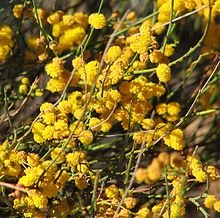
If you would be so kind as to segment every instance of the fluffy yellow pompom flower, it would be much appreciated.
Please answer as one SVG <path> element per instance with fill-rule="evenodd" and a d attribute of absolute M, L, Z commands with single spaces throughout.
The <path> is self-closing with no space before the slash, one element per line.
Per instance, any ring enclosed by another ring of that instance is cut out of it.
<path fill-rule="evenodd" d="M 65 100 L 64 100 L 60 102 L 57 107 L 60 112 L 64 114 L 67 114 L 71 112 L 71 103 L 69 101 Z"/>
<path fill-rule="evenodd" d="M 105 27 L 106 23 L 106 19 L 104 15 L 102 14 L 96 13 L 94 13 L 90 15 L 88 21 L 88 22 L 93 28 L 97 29 L 101 29 Z"/>
<path fill-rule="evenodd" d="M 93 139 L 93 133 L 90 131 L 84 131 L 83 133 L 82 131 L 81 137 L 80 135 L 79 139 L 82 143 L 87 145 L 92 143 Z"/>
<path fill-rule="evenodd" d="M 165 49 L 165 53 L 164 51 L 165 56 L 169 57 L 173 55 L 174 53 L 174 49 L 171 44 L 166 44 Z"/>
<path fill-rule="evenodd" d="M 45 69 L 48 75 L 53 78 L 56 78 L 61 76 L 63 71 L 64 71 L 63 61 L 60 58 L 56 57 L 57 58 L 53 58 L 52 62 L 48 63 L 45 67 Z"/>
<path fill-rule="evenodd" d="M 166 103 L 161 103 L 156 106 L 156 111 L 159 115 L 163 115 L 166 114 L 167 110 L 167 106 Z"/>
<path fill-rule="evenodd" d="M 128 43 L 130 43 L 130 48 L 133 49 L 131 50 L 140 54 L 142 54 L 146 52 L 147 52 L 148 49 L 151 43 L 151 36 L 149 35 L 132 35 L 132 36 L 128 38 Z"/>
<path fill-rule="evenodd" d="M 159 64 L 157 68 L 156 69 L 156 73 L 158 78 L 160 82 L 164 82 L 164 83 L 168 82 L 171 78 L 171 71 L 170 67 L 166 64 Z"/>
<path fill-rule="evenodd" d="M 25 77 L 21 79 L 22 84 L 28 85 L 30 82 L 28 78 L 26 77 Z"/>
<path fill-rule="evenodd" d="M 207 172 L 209 176 L 209 177 L 211 180 L 215 180 L 217 178 L 217 174 L 216 169 L 214 166 L 209 165 L 207 168 Z"/>
<path fill-rule="evenodd" d="M 169 134 L 164 137 L 164 141 L 167 146 L 168 144 L 168 146 L 173 148 L 175 150 L 179 150 L 179 151 L 183 149 L 185 145 L 184 144 L 183 133 L 181 129 L 176 129 L 174 130 Z"/>
<path fill-rule="evenodd" d="M 214 205 L 214 210 L 220 213 L 220 200 L 219 200 L 215 202 Z"/>
<path fill-rule="evenodd" d="M 127 209 L 131 209 L 134 208 L 137 203 L 137 199 L 136 199 L 132 197 L 126 197 L 124 200 L 124 205 L 125 205 Z"/>
<path fill-rule="evenodd" d="M 56 11 L 56 12 L 52 14 L 47 18 L 47 22 L 52 25 L 53 25 L 61 21 L 62 17 L 64 13 L 61 11 Z"/>
<path fill-rule="evenodd" d="M 96 117 L 91 117 L 89 121 L 89 124 L 88 124 L 90 128 L 92 128 L 93 131 L 99 131 L 101 129 L 101 125 L 98 124 L 101 122 L 100 119 L 99 119 Z"/>
<path fill-rule="evenodd" d="M 139 210 L 136 216 L 134 217 L 137 218 L 141 218 L 148 217 L 149 216 L 150 218 L 150 210 L 146 207 L 144 207 L 140 209 Z"/>
<path fill-rule="evenodd" d="M 24 8 L 22 4 L 18 4 L 14 6 L 13 9 L 13 15 L 18 19 L 22 17 L 23 10 Z"/>
<path fill-rule="evenodd" d="M 145 168 L 138 168 L 135 174 L 135 178 L 137 182 L 141 183 L 145 181 L 147 178 L 147 169 Z"/>
<path fill-rule="evenodd" d="M 105 193 L 108 199 L 109 198 L 115 198 L 119 196 L 119 192 L 117 187 L 113 184 L 113 185 L 108 186 L 105 191 Z"/>
<path fill-rule="evenodd" d="M 175 102 L 170 102 L 167 106 L 167 111 L 169 115 L 173 116 L 174 115 L 178 115 L 180 113 L 181 109 L 181 105 L 179 103 Z"/>
<path fill-rule="evenodd" d="M 28 91 L 28 86 L 25 84 L 21 84 L 19 87 L 19 93 L 22 94 L 26 95 Z"/>
<path fill-rule="evenodd" d="M 214 205 L 217 200 L 215 196 L 213 195 L 209 195 L 205 198 L 204 203 L 205 207 L 209 209 L 213 208 Z"/>
<path fill-rule="evenodd" d="M 112 61 L 116 60 L 116 58 L 120 56 L 122 51 L 121 52 L 121 48 L 118 46 L 111 46 L 108 50 L 105 57 L 105 62 L 108 63 Z"/>
<path fill-rule="evenodd" d="M 72 62 L 72 66 L 77 70 L 83 67 L 84 66 L 84 62 L 82 58 L 78 57 L 77 57 L 73 59 Z"/>
<path fill-rule="evenodd" d="M 38 191 L 32 189 L 29 195 L 29 197 L 31 197 L 35 206 L 40 209 L 46 208 L 48 201 L 47 197 L 46 196 L 42 194 Z"/>

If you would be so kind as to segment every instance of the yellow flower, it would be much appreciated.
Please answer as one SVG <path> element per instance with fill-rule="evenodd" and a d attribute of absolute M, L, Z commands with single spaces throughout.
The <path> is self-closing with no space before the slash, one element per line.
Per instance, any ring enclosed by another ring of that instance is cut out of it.
<path fill-rule="evenodd" d="M 111 46 L 108 50 L 104 59 L 106 63 L 112 62 L 113 61 L 117 59 L 115 58 L 117 58 L 121 55 L 121 51 L 122 52 L 120 47 L 118 46 Z"/>
<path fill-rule="evenodd" d="M 117 187 L 115 187 L 117 186 L 113 184 L 113 185 L 108 186 L 105 191 L 105 193 L 108 199 L 109 198 L 115 198 L 119 196 L 119 191 Z"/>
<path fill-rule="evenodd" d="M 83 162 L 86 158 L 86 156 L 84 152 L 80 151 L 75 151 L 75 152 L 67 154 L 66 157 L 66 159 L 67 163 L 72 167 L 73 171 L 79 163 Z"/>
<path fill-rule="evenodd" d="M 35 96 L 37 97 L 41 97 L 43 94 L 43 90 L 38 88 L 35 90 Z"/>
<path fill-rule="evenodd" d="M 48 102 L 43 103 L 40 107 L 40 111 L 42 112 L 47 111 L 54 111 L 53 104 Z"/>
<path fill-rule="evenodd" d="M 148 218 L 152 217 L 150 215 L 150 210 L 146 207 L 144 207 L 140 209 L 139 210 L 136 215 L 135 218 L 147 218 L 150 217 Z"/>
<path fill-rule="evenodd" d="M 167 111 L 169 115 L 174 116 L 179 114 L 181 110 L 181 105 L 179 103 L 175 102 L 169 102 L 171 103 L 167 104 Z"/>
<path fill-rule="evenodd" d="M 171 71 L 170 67 L 166 64 L 159 64 L 157 68 L 156 69 L 156 73 L 158 78 L 160 82 L 164 82 L 164 83 L 168 82 L 171 78 Z"/>
<path fill-rule="evenodd" d="M 22 84 L 24 84 L 28 85 L 30 81 L 29 80 L 27 77 L 25 77 L 21 79 Z"/>
<path fill-rule="evenodd" d="M 23 13 L 23 9 L 24 9 L 22 4 L 16 4 L 18 5 L 14 5 L 13 10 L 13 14 L 17 19 L 21 18 Z"/>
<path fill-rule="evenodd" d="M 182 130 L 180 129 L 176 129 L 174 130 L 170 133 L 165 136 L 164 139 L 165 144 L 169 146 L 170 148 L 171 146 L 174 150 L 178 150 L 179 151 L 183 149 L 185 145 L 184 143 L 183 134 Z"/>
<path fill-rule="evenodd" d="M 76 176 L 75 181 L 75 183 L 78 189 L 79 188 L 81 190 L 82 190 L 86 189 L 88 185 L 86 179 L 85 175 L 83 173 L 79 173 L 79 174 L 80 175 Z"/>
<path fill-rule="evenodd" d="M 59 156 L 57 160 L 55 161 L 60 162 L 64 160 L 65 160 L 65 154 L 66 156 L 65 152 L 60 153 L 62 149 L 59 147 L 55 148 L 51 153 L 51 158 L 52 160 L 56 158 L 58 154 Z"/>
<path fill-rule="evenodd" d="M 213 208 L 214 205 L 217 200 L 215 196 L 213 195 L 209 195 L 205 198 L 204 203 L 205 207 L 209 209 Z"/>
<path fill-rule="evenodd" d="M 93 139 L 93 133 L 91 131 L 87 130 L 86 131 L 82 131 L 79 138 L 80 142 L 87 145 L 92 143 Z"/>
<path fill-rule="evenodd" d="M 131 197 L 126 197 L 124 200 L 124 205 L 125 205 L 127 209 L 131 209 L 134 208 L 137 202 L 137 200 L 135 198 Z"/>
<path fill-rule="evenodd" d="M 99 121 L 101 120 L 96 117 L 91 117 L 89 120 L 89 124 L 88 124 L 90 128 L 92 128 L 93 131 L 99 131 L 101 129 L 101 125 L 97 126 L 101 121 Z M 96 126 L 98 127 L 95 127 Z"/>
<path fill-rule="evenodd" d="M 48 182 L 44 182 L 39 185 L 39 188 L 44 190 L 41 191 L 43 192 L 41 193 L 49 198 L 56 197 L 58 192 L 58 190 L 54 183 L 51 181 L 46 181 Z"/>
<path fill-rule="evenodd" d="M 47 204 L 48 204 L 48 200 L 46 196 L 47 195 L 44 195 L 38 191 L 37 191 L 33 189 L 32 188 L 28 194 L 29 196 L 33 201 L 35 206 L 40 209 L 46 208 Z"/>
<path fill-rule="evenodd" d="M 54 134 L 54 138 L 56 139 L 60 138 L 58 139 L 62 139 L 68 136 L 70 132 L 68 127 L 68 123 L 65 122 L 65 120 L 60 119 L 55 122 L 54 123 L 54 130 L 55 128 Z"/>
<path fill-rule="evenodd" d="M 207 172 L 211 180 L 215 180 L 217 178 L 217 174 L 216 169 L 214 166 L 209 165 L 207 168 Z"/>
<path fill-rule="evenodd" d="M 48 111 L 44 113 L 40 116 L 42 118 L 44 123 L 48 125 L 53 125 L 56 120 L 56 114 L 53 112 Z"/>
<path fill-rule="evenodd" d="M 19 87 L 19 93 L 22 94 L 26 95 L 28 91 L 28 86 L 25 84 L 21 84 Z"/>
<path fill-rule="evenodd" d="M 84 67 L 84 62 L 82 58 L 78 57 L 77 57 L 73 59 L 72 62 L 72 66 L 77 70 L 83 67 Z"/>
<path fill-rule="evenodd" d="M 52 25 L 56 24 L 56 23 L 60 22 L 61 19 L 64 13 L 61 11 L 56 11 L 56 12 L 52 14 L 47 18 L 47 22 Z"/>
<path fill-rule="evenodd" d="M 45 127 L 45 125 L 43 123 L 39 122 L 35 122 L 32 127 L 32 133 L 35 134 L 41 134 L 43 130 Z"/>
<path fill-rule="evenodd" d="M 73 25 L 75 22 L 74 16 L 67 14 L 65 14 L 65 16 L 64 14 L 62 18 L 64 25 L 69 26 Z"/>
<path fill-rule="evenodd" d="M 219 200 L 215 202 L 214 205 L 214 210 L 220 213 L 220 200 Z"/>
<path fill-rule="evenodd" d="M 80 120 L 80 119 L 83 115 L 84 109 L 82 108 L 78 108 L 73 112 L 75 113 L 73 113 L 75 118 L 79 120 Z"/>
<path fill-rule="evenodd" d="M 57 57 L 55 58 L 53 58 L 52 62 L 47 64 L 45 67 L 45 69 L 48 75 L 53 78 L 56 78 L 61 76 L 63 71 L 64 71 L 64 68 L 62 59 L 61 59 Z"/>
<path fill-rule="evenodd" d="M 29 166 L 32 167 L 37 166 L 39 162 L 40 157 L 39 156 L 38 154 L 33 153 L 29 153 L 27 157 L 27 161 Z"/>
<path fill-rule="evenodd" d="M 161 103 L 156 106 L 156 111 L 159 115 L 163 115 L 166 114 L 167 110 L 167 106 L 166 103 Z"/>
<path fill-rule="evenodd" d="M 57 107 L 60 112 L 64 114 L 69 114 L 71 111 L 71 103 L 69 101 L 65 100 L 64 100 L 60 102 Z"/>
<path fill-rule="evenodd" d="M 96 13 L 94 13 L 90 15 L 88 21 L 88 22 L 93 28 L 97 29 L 101 29 L 105 27 L 106 25 L 106 19 L 104 15 L 102 14 Z"/>
<path fill-rule="evenodd" d="M 147 52 L 148 49 L 151 43 L 151 36 L 145 35 L 134 35 L 128 38 L 128 42 L 130 43 L 130 48 L 133 49 L 131 50 L 140 54 L 144 54 L 143 53 Z"/>
<path fill-rule="evenodd" d="M 168 57 L 172 56 L 174 52 L 174 49 L 172 45 L 170 44 L 166 44 L 165 48 L 164 55 Z"/>
<path fill-rule="evenodd" d="M 153 63 L 162 63 L 165 59 L 164 54 L 159 50 L 154 50 L 154 51 L 150 53 L 149 58 L 152 64 Z"/>
<path fill-rule="evenodd" d="M 160 152 L 159 156 L 158 154 L 158 159 L 162 165 L 163 166 L 164 166 L 169 163 L 169 154 L 166 152 Z"/>
<path fill-rule="evenodd" d="M 85 66 L 86 76 L 86 81 L 88 85 L 92 86 L 93 82 L 94 83 L 100 69 L 100 63 L 97 61 L 92 61 L 88 62 Z M 81 76 L 80 74 L 82 80 L 85 80 L 85 75 L 84 70 L 83 68 L 79 69 L 81 70 L 80 72 Z"/>

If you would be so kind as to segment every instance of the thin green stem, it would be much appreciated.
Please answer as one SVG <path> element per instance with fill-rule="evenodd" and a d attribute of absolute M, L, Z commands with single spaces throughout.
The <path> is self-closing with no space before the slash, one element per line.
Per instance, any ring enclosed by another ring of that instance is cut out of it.
<path fill-rule="evenodd" d="M 172 27 L 173 14 L 174 0 L 171 0 L 171 7 L 169 21 L 168 29 L 165 37 L 164 40 L 162 48 L 162 53 L 164 53 L 166 44 L 167 44 L 168 39 L 170 35 Z"/>
<path fill-rule="evenodd" d="M 131 27 L 136 26 L 142 23 L 146 20 L 155 16 L 159 13 L 157 12 L 155 12 L 139 20 L 138 21 L 131 24 L 127 27 L 116 33 L 115 36 L 116 36 L 120 35 L 124 33 L 131 28 Z"/>

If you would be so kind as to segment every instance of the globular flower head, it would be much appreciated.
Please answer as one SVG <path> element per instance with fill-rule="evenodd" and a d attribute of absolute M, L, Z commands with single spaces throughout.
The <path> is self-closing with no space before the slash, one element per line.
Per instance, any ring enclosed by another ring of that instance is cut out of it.
<path fill-rule="evenodd" d="M 99 13 L 94 13 L 90 15 L 88 21 L 88 22 L 93 28 L 97 29 L 101 29 L 105 27 L 106 25 L 106 19 L 104 15 Z"/>
<path fill-rule="evenodd" d="M 159 80 L 161 82 L 167 83 L 171 78 L 171 71 L 170 67 L 166 64 L 159 64 L 157 68 L 156 69 L 156 73 Z"/>

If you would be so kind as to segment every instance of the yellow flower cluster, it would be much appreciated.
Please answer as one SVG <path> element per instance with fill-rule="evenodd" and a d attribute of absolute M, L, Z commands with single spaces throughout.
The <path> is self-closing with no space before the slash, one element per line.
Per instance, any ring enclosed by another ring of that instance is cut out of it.
<path fill-rule="evenodd" d="M 47 102 L 42 104 L 40 108 L 42 114 L 40 115 L 41 121 L 39 121 L 35 122 L 32 129 L 32 133 L 34 134 L 34 140 L 38 143 L 42 143 L 48 140 L 58 139 L 62 139 L 67 138 L 70 132 L 69 130 L 68 123 L 67 114 L 70 113 L 71 108 L 71 104 L 67 101 L 62 101 L 62 103 L 61 101 L 55 109 L 52 104 Z M 66 107 L 65 109 L 63 108 Z"/>
<path fill-rule="evenodd" d="M 60 11 L 56 11 L 56 12 L 52 14 L 47 18 L 47 22 L 52 25 L 52 35 L 56 38 L 58 38 L 58 42 L 54 50 L 56 52 L 59 54 L 67 50 L 72 49 L 77 46 L 81 43 L 85 36 L 85 30 L 88 25 L 88 16 L 82 12 L 76 13 L 72 15 L 68 14 L 64 14 L 64 13 Z"/>
<path fill-rule="evenodd" d="M 18 4 L 14 6 L 13 9 L 13 15 L 18 19 L 22 17 L 23 11 L 24 8 L 22 4 Z"/>
<path fill-rule="evenodd" d="M 58 92 L 63 91 L 70 76 L 70 72 L 64 68 L 64 64 L 61 58 L 55 57 L 57 58 L 53 58 L 52 62 L 48 63 L 45 67 L 45 70 L 50 77 L 51 77 L 47 84 L 47 89 L 51 91 L 52 92 Z M 80 78 L 79 74 L 75 73 L 71 81 L 71 85 L 75 85 L 79 80 Z"/>
<path fill-rule="evenodd" d="M 207 175 L 205 171 L 204 172 L 202 164 L 201 162 L 197 156 L 194 156 L 188 155 L 186 159 L 187 162 L 189 166 L 189 172 L 195 177 L 198 182 L 205 182 L 207 179 Z"/>
<path fill-rule="evenodd" d="M 1 164 L 0 173 L 3 175 L 11 177 L 17 177 L 21 171 L 21 161 L 19 157 L 19 153 L 13 150 L 12 151 L 8 151 L 8 147 L 9 145 L 6 140 L 4 143 L 0 145 L 0 166 Z"/>
<path fill-rule="evenodd" d="M 204 203 L 205 207 L 209 209 L 214 209 L 215 211 L 220 213 L 220 200 L 219 200 L 213 195 L 209 195 L 205 198 Z"/>
<path fill-rule="evenodd" d="M 137 54 L 142 54 L 147 52 L 149 48 L 153 41 L 152 36 L 151 26 L 147 22 L 142 24 L 139 30 L 139 34 L 135 34 L 129 37 L 127 37 L 127 43 L 129 43 L 132 50 L 133 51 L 139 53 Z"/>
<path fill-rule="evenodd" d="M 161 82 L 168 83 L 166 82 L 170 81 L 171 77 L 171 70 L 169 66 L 165 64 L 159 64 L 157 68 L 156 69 L 156 73 L 159 80 Z"/>
<path fill-rule="evenodd" d="M 117 33 L 110 36 L 110 43 L 107 43 L 110 28 L 116 29 L 119 22 L 119 15 L 116 11 L 107 20 L 103 13 L 94 13 L 89 16 L 80 12 L 69 14 L 59 10 L 51 13 L 39 8 L 28 1 L 23 4 L 18 4 L 13 7 L 13 15 L 22 26 L 30 17 L 39 27 L 39 32 L 34 36 L 25 35 L 24 40 L 26 47 L 24 53 L 25 65 L 21 68 L 28 77 L 22 77 L 18 90 L 20 94 L 18 100 L 24 98 L 30 88 L 30 83 L 36 75 L 49 92 L 47 102 L 41 103 L 39 118 L 30 124 L 32 133 L 31 138 L 27 133 L 22 134 L 27 128 L 26 123 L 9 137 L 11 143 L 7 141 L 0 145 L 0 166 L 1 178 L 17 184 L 13 193 L 13 208 L 24 217 L 36 217 L 43 218 L 50 217 L 87 216 L 87 212 L 91 215 L 95 211 L 100 218 L 114 217 L 118 207 L 117 217 L 151 218 L 162 214 L 163 218 L 185 216 L 187 199 L 185 192 L 192 187 L 188 183 L 195 180 L 200 183 L 215 180 L 217 176 L 217 169 L 211 165 L 204 166 L 198 157 L 189 153 L 191 150 L 186 146 L 183 130 L 175 126 L 175 122 L 180 120 L 182 103 L 176 102 L 173 94 L 171 103 L 168 96 L 172 83 L 166 84 L 172 79 L 170 66 L 175 70 L 174 62 L 170 62 L 169 58 L 174 54 L 174 48 L 178 43 L 168 34 L 168 44 L 161 45 L 162 37 L 156 38 L 153 33 L 161 34 L 167 27 L 155 28 L 170 21 L 171 0 L 157 0 L 155 9 L 159 12 L 154 18 L 132 24 L 137 20 L 137 14 L 133 11 L 128 14 Z M 202 18 L 203 23 L 207 22 L 208 6 L 202 10 L 198 8 L 211 3 L 212 11 L 210 28 L 205 41 L 206 49 L 219 48 L 219 25 L 216 21 L 219 15 L 220 0 L 174 0 L 173 18 L 185 12 L 198 9 L 198 13 Z M 121 182 L 125 177 L 128 184 L 131 177 L 136 155 L 140 154 L 140 147 L 144 144 L 143 154 L 140 164 L 135 172 L 135 180 L 131 180 L 135 185 L 148 186 L 152 191 L 154 199 L 141 201 L 132 192 L 143 192 L 137 188 L 127 192 L 117 187 L 125 186 Z M 19 51 L 19 46 L 14 46 L 12 30 L 9 26 L 4 25 L 0 27 L 0 62 L 5 62 L 13 46 L 15 51 Z M 214 195 L 208 195 L 204 202 L 205 207 L 220 212 L 220 201 Z M 106 171 L 113 174 L 102 177 L 107 172 L 99 171 L 95 177 L 96 169 L 92 164 L 103 167 L 98 161 L 105 159 Z M 28 73 L 34 71 L 37 66 L 45 69 L 46 75 L 49 80 L 44 83 L 42 75 Z M 36 83 L 30 97 L 43 95 L 42 91 Z M 89 23 L 92 29 L 91 34 L 96 33 L 99 41 L 91 42 L 91 36 L 87 32 Z M 91 207 L 86 202 L 95 197 L 97 202 Z M 111 137 L 116 138 L 116 142 L 120 141 L 119 146 L 111 141 Z M 157 191 L 162 197 L 161 201 L 156 200 Z M 154 191 L 154 184 L 160 186 L 159 190 Z M 166 190 L 169 197 L 169 203 L 164 194 Z M 11 95 L 5 97 L 11 103 Z M 124 165 L 118 166 L 124 157 Z M 111 148 L 106 153 L 101 149 Z M 93 29 L 102 29 L 105 31 L 93 31 Z M 104 52 L 100 49 L 107 45 Z M 207 95 L 200 101 L 206 101 Z M 122 199 L 122 206 L 118 208 Z M 49 103 L 58 100 L 55 104 Z M 213 88 L 208 95 L 211 96 Z M 1 122 L 5 121 L 1 116 Z"/>
<path fill-rule="evenodd" d="M 98 203 L 98 217 L 104 218 L 105 217 L 113 217 L 118 206 L 120 202 L 122 197 L 123 197 L 123 193 L 121 189 L 117 189 L 119 188 L 114 184 L 110 185 L 111 186 L 106 187 L 105 192 L 101 197 Z M 128 196 L 124 198 L 122 210 L 121 208 L 118 214 L 118 217 L 122 217 L 127 218 L 131 217 L 132 212 L 131 210 L 135 207 L 137 203 L 137 199 L 131 196 Z M 135 217 L 138 218 L 142 217 L 141 215 L 145 214 L 150 215 L 150 212 L 148 208 L 146 207 L 141 209 L 140 209 Z M 109 204 L 105 204 L 104 202 L 108 200 Z"/>
<path fill-rule="evenodd" d="M 0 60 L 1 62 L 5 62 L 9 53 L 13 46 L 13 38 L 12 40 L 13 34 L 12 29 L 7 25 L 4 25 L 0 26 Z"/>
<path fill-rule="evenodd" d="M 18 183 L 23 185 L 28 191 L 28 195 L 22 194 L 20 198 L 16 198 L 14 201 L 14 208 L 23 211 L 26 217 L 31 217 L 36 213 L 34 208 L 43 209 L 47 208 L 48 200 L 52 198 L 57 196 L 58 192 L 64 188 L 66 183 L 69 178 L 67 171 L 63 170 L 58 170 L 55 164 L 51 164 L 51 160 L 45 161 L 40 161 L 38 155 L 29 155 L 29 159 L 28 163 L 30 163 L 31 156 L 35 159 L 34 165 L 31 165 L 23 171 L 26 174 L 19 179 Z M 50 165 L 50 169 L 45 172 L 46 169 Z M 41 213 L 42 217 L 44 213 L 39 212 L 39 216 Z M 41 178 L 42 173 L 45 173 L 44 176 Z M 32 188 L 37 186 L 37 188 Z"/>
<path fill-rule="evenodd" d="M 219 4 L 220 6 L 219 0 L 210 0 L 210 4 L 212 8 L 211 19 L 211 24 L 207 35 L 204 42 L 206 47 L 206 50 L 215 49 L 220 47 L 219 38 L 220 37 L 219 32 L 220 26 L 216 18 L 219 14 L 220 9 Z M 187 11 L 188 10 L 192 11 L 203 7 L 209 4 L 209 0 L 200 1 L 202 0 L 185 0 L 187 1 L 179 0 L 175 0 L 173 9 L 174 13 L 179 14 Z M 171 5 L 171 1 L 169 0 L 162 1 L 158 0 L 157 3 L 158 11 L 157 22 L 153 25 L 154 28 L 163 24 L 167 22 L 169 22 L 170 16 Z M 202 16 L 202 17 L 205 23 L 206 22 L 208 18 L 209 10 L 208 6 L 206 8 L 202 10 L 198 10 L 198 15 Z M 163 33 L 164 29 L 163 27 L 161 28 L 157 29 L 154 31 L 158 34 L 159 34 Z M 169 55 L 164 54 L 167 56 Z"/>
<path fill-rule="evenodd" d="M 171 102 L 167 104 L 165 103 L 159 103 L 156 107 L 156 112 L 164 118 L 168 120 L 169 122 L 173 122 L 178 120 L 180 116 L 179 117 L 181 110 L 181 105 L 177 102 Z"/>

